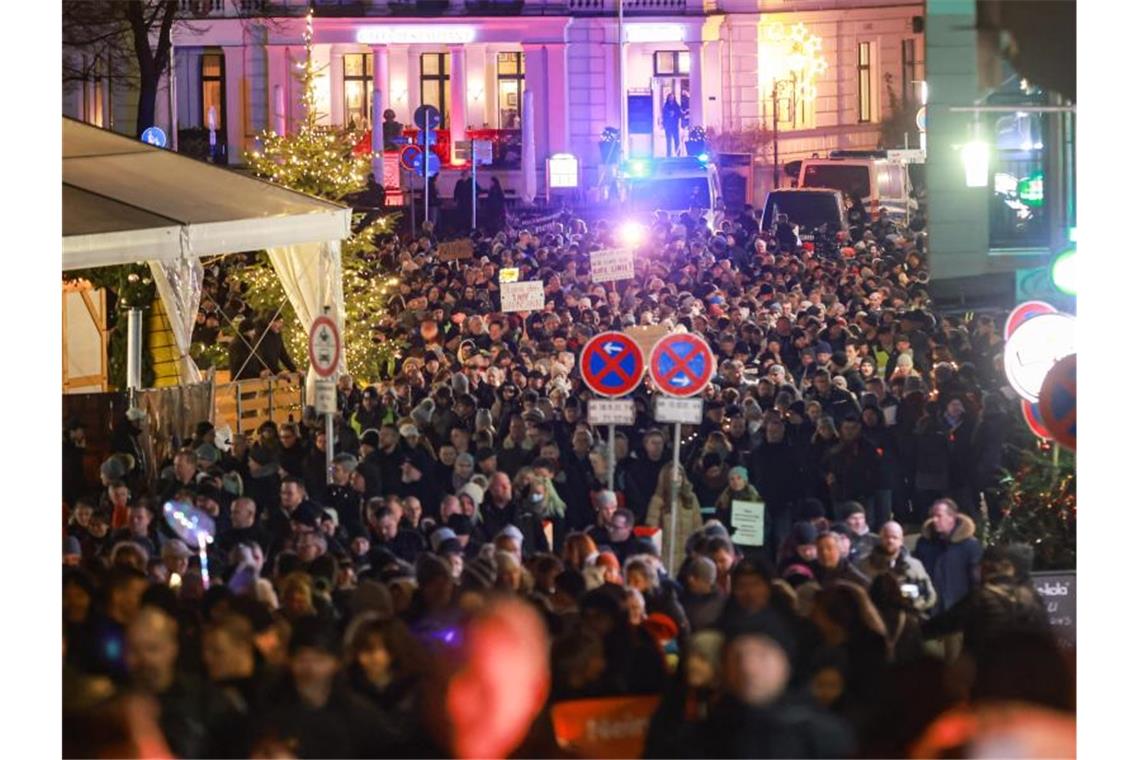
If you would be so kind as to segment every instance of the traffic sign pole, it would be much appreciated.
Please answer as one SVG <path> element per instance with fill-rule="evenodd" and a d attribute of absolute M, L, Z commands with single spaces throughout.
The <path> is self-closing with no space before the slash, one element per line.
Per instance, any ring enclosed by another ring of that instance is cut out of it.
<path fill-rule="evenodd" d="M 673 459 L 673 471 L 671 480 L 670 499 L 670 514 L 667 565 L 670 576 L 675 576 L 676 572 L 675 563 L 675 544 L 677 540 L 677 515 L 679 491 L 681 480 L 680 459 L 681 437 L 681 423 L 674 423 Z"/>
<path fill-rule="evenodd" d="M 615 488 L 615 425 L 611 424 L 608 427 L 608 443 L 607 466 L 607 475 L 608 489 L 613 492 Z"/>

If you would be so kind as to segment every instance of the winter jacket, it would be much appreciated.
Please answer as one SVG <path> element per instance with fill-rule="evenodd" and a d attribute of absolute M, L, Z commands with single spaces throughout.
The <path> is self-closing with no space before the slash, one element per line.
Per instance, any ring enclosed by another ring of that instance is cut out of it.
<path fill-rule="evenodd" d="M 841 443 L 830 451 L 824 459 L 825 472 L 834 475 L 834 482 L 830 485 L 833 504 L 853 500 L 862 501 L 882 488 L 883 483 L 882 464 L 881 458 L 871 443 L 863 438 L 853 443 Z"/>
<path fill-rule="evenodd" d="M 935 534 L 932 520 L 927 520 L 923 527 L 913 555 L 927 570 L 938 596 L 935 604 L 931 609 L 931 615 L 937 615 L 951 608 L 971 591 L 978 583 L 982 548 L 980 543 L 975 537 L 975 524 L 968 515 L 958 514 L 956 525 L 947 538 Z"/>
<path fill-rule="evenodd" d="M 914 609 L 920 612 L 927 612 L 938 602 L 938 594 L 923 564 L 917 559 L 909 554 L 905 546 L 900 548 L 899 556 L 891 560 L 880 546 L 875 546 L 868 557 L 859 564 L 859 569 L 872 580 L 883 572 L 891 572 L 897 579 L 900 585 L 912 584 L 918 587 L 919 595 L 913 601 Z"/>
<path fill-rule="evenodd" d="M 701 529 L 704 523 L 699 504 L 691 488 L 682 487 L 678 494 L 678 509 L 676 523 L 676 539 L 673 543 L 671 553 L 673 560 L 672 568 L 679 568 L 686 557 L 685 541 L 689 535 Z M 663 533 L 663 550 L 669 551 L 668 535 L 671 521 L 668 509 L 668 498 L 655 493 L 649 502 L 648 513 L 645 522 L 649 526 L 661 528 Z"/>
<path fill-rule="evenodd" d="M 696 728 L 695 746 L 677 747 L 676 754 L 682 757 L 748 758 L 825 758 L 850 756 L 855 751 L 855 739 L 849 727 L 839 718 L 807 702 L 784 697 L 774 704 L 762 707 L 751 707 L 727 696 L 713 707 L 708 718 Z"/>
<path fill-rule="evenodd" d="M 999 635 L 1013 631 L 1049 631 L 1048 613 L 1032 585 L 1019 583 L 1012 577 L 1002 576 L 988 579 L 944 613 L 924 624 L 923 633 L 928 638 L 959 631 L 964 633 L 963 644 L 965 650 L 983 654 L 989 642 Z"/>
<path fill-rule="evenodd" d="M 775 444 L 763 443 L 750 452 L 747 464 L 750 483 L 754 483 L 772 518 L 785 513 L 790 515 L 795 503 L 806 494 L 803 462 L 801 452 L 789 442 Z"/>

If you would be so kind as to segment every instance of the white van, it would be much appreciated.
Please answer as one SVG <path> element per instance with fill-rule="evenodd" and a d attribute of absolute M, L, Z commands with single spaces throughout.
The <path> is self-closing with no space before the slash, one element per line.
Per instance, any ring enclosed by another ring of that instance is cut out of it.
<path fill-rule="evenodd" d="M 884 158 L 860 157 L 838 157 L 825 159 L 805 159 L 800 167 L 799 188 L 832 188 L 859 198 L 868 214 L 881 207 L 885 207 L 889 216 L 904 223 L 909 222 L 910 217 L 916 209 L 916 203 L 912 197 L 909 179 L 905 163 Z"/>
<path fill-rule="evenodd" d="M 623 203 L 628 211 L 647 212 L 663 210 L 674 214 L 684 212 L 696 207 L 708 212 L 705 216 L 711 220 L 713 211 L 722 198 L 720 180 L 717 168 L 712 162 L 695 157 L 676 158 L 638 158 L 627 160 L 623 166 L 621 185 Z"/>

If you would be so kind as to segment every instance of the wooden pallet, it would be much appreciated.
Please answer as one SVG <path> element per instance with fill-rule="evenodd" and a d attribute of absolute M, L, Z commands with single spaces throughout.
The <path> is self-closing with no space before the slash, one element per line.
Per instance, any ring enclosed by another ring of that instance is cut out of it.
<path fill-rule="evenodd" d="M 254 431 L 264 422 L 271 420 L 279 425 L 289 421 L 299 422 L 302 417 L 304 398 L 303 387 L 290 381 L 277 379 L 252 379 L 215 385 L 213 411 L 214 415 L 213 424 L 217 427 L 228 425 L 235 434 Z"/>

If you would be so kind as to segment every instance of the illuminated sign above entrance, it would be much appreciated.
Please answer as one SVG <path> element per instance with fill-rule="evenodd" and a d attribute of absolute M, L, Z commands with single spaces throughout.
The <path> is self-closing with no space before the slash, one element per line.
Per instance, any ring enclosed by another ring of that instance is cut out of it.
<path fill-rule="evenodd" d="M 475 27 L 460 25 L 388 25 L 386 26 L 370 26 L 359 28 L 356 33 L 356 42 L 362 44 L 463 44 L 473 42 L 476 36 Z"/>
<path fill-rule="evenodd" d="M 685 38 L 685 29 L 683 25 L 671 23 L 626 23 L 625 28 L 626 41 L 631 43 L 650 42 L 658 43 L 675 42 L 683 42 Z"/>

